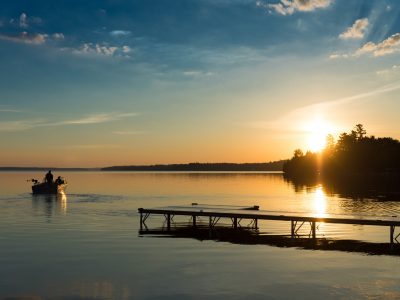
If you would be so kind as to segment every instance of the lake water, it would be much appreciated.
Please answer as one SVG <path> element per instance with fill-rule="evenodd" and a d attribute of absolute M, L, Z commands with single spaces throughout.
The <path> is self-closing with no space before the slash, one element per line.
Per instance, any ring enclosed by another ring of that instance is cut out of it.
<path fill-rule="evenodd" d="M 187 238 L 180 239 L 139 236 L 139 221 L 138 208 L 196 203 L 235 205 L 257 205 L 266 210 L 341 214 L 400 215 L 400 202 L 344 199 L 334 195 L 326 195 L 322 186 L 297 191 L 278 174 L 264 173 L 135 173 L 67 172 L 63 173 L 69 184 L 65 197 L 32 196 L 28 178 L 42 178 L 43 174 L 31 172 L 0 172 L 0 298 L 25 299 L 323 299 L 400 299 L 400 256 L 377 256 L 346 252 L 281 248 L 265 245 L 243 245 Z M 388 242 L 389 230 L 385 227 L 319 224 L 317 236 L 341 239 L 356 239 L 374 242 Z M 266 221 L 260 223 L 261 231 L 280 234 L 290 234 L 290 223 Z M 154 218 L 148 223 L 161 225 L 162 219 Z"/>

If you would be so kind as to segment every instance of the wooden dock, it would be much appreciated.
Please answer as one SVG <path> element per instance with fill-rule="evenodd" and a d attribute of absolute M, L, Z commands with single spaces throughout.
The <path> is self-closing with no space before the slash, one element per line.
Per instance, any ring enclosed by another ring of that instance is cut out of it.
<path fill-rule="evenodd" d="M 216 226 L 221 219 L 227 219 L 233 228 L 239 228 L 241 220 L 250 220 L 253 228 L 258 230 L 258 220 L 269 220 L 290 221 L 291 225 L 291 237 L 295 238 L 300 228 L 307 224 L 310 226 L 310 238 L 316 239 L 316 223 L 323 223 L 348 224 L 358 225 L 385 226 L 389 227 L 389 238 L 391 248 L 394 243 L 399 243 L 400 232 L 396 234 L 396 227 L 400 227 L 400 217 L 396 216 L 378 216 L 356 215 L 319 214 L 305 213 L 285 212 L 260 210 L 258 206 L 249 207 L 237 206 L 205 205 L 194 203 L 192 205 L 184 206 L 171 206 L 147 209 L 145 208 L 139 208 L 140 218 L 140 231 L 147 230 L 146 220 L 152 215 L 161 215 L 165 216 L 166 230 L 171 231 L 171 222 L 175 216 L 188 216 L 193 227 L 198 225 L 197 219 L 200 217 L 208 217 L 208 226 L 211 231 Z"/>

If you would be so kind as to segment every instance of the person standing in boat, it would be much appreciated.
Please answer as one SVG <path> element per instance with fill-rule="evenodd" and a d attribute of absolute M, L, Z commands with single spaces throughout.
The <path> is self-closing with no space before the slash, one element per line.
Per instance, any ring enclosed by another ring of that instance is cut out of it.
<path fill-rule="evenodd" d="M 49 170 L 47 174 L 45 176 L 45 182 L 49 184 L 53 183 L 53 173 L 52 175 L 51 170 Z"/>

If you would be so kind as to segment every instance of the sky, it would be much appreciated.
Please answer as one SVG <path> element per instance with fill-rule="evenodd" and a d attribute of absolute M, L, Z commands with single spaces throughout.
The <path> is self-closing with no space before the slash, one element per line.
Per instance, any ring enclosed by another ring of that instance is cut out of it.
<path fill-rule="evenodd" d="M 0 166 L 103 167 L 101 166 L 201 162 L 264 162 L 290 158 L 295 149 L 317 150 L 317 145 L 329 132 L 336 137 L 342 132 L 349 132 L 358 123 L 364 124 L 368 135 L 400 137 L 400 123 L 397 116 L 400 111 L 400 2 L 384 0 L 158 0 L 135 1 L 113 0 L 82 1 L 74 0 L 2 0 L 0 14 Z"/>

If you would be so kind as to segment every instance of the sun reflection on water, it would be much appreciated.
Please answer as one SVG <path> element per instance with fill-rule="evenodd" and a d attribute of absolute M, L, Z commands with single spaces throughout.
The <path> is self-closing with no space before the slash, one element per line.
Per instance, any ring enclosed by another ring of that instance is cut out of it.
<path fill-rule="evenodd" d="M 325 194 L 324 194 L 322 186 L 321 185 L 317 187 L 314 194 L 314 205 L 313 209 L 316 216 L 319 217 L 325 216 L 326 212 L 327 205 L 326 200 Z"/>
<path fill-rule="evenodd" d="M 67 197 L 65 193 L 63 191 L 61 194 L 60 192 L 57 196 L 59 211 L 64 215 L 68 214 L 67 213 Z"/>

